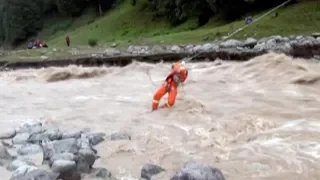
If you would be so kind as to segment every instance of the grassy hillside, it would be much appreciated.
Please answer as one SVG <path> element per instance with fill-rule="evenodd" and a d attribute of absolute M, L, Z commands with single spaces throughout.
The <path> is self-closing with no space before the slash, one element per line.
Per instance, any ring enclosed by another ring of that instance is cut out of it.
<path fill-rule="evenodd" d="M 218 22 L 213 19 L 206 25 L 200 28 L 195 29 L 196 25 L 195 20 L 190 20 L 179 27 L 171 28 L 170 25 L 163 20 L 153 20 L 151 14 L 141 10 L 146 7 L 143 1 L 138 1 L 137 5 L 133 6 L 128 2 L 123 4 L 117 8 L 108 12 L 102 17 L 94 21 L 92 16 L 88 13 L 75 21 L 56 21 L 55 25 L 44 29 L 39 36 L 47 41 L 50 47 L 65 47 L 65 36 L 70 35 L 72 45 L 88 45 L 88 39 L 97 39 L 99 44 L 110 44 L 115 42 L 121 45 L 136 44 L 156 44 L 160 43 L 169 44 L 177 43 L 181 44 L 192 43 L 199 43 L 213 40 L 218 37 L 225 36 L 228 32 L 232 32 L 239 28 L 244 26 L 244 20 L 242 19 L 236 22 L 228 24 Z M 297 4 L 281 8 L 277 10 L 279 16 L 275 18 L 270 15 L 251 25 L 233 37 L 243 39 L 249 36 L 258 38 L 263 36 L 274 35 L 309 34 L 315 32 L 320 31 L 320 1 L 314 0 L 305 0 Z M 262 13 L 253 16 L 255 19 L 264 13 Z"/>

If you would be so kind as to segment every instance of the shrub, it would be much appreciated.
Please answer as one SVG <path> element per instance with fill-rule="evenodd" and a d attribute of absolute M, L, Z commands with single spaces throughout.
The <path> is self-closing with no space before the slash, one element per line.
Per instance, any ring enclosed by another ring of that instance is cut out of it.
<path fill-rule="evenodd" d="M 97 45 L 97 40 L 95 39 L 89 39 L 88 42 L 89 46 L 93 47 Z"/>

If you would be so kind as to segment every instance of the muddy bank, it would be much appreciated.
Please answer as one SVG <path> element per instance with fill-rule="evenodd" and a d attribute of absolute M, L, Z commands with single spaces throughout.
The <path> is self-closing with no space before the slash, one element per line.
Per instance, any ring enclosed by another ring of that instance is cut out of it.
<path fill-rule="evenodd" d="M 217 59 L 228 60 L 245 61 L 257 56 L 268 53 L 270 51 L 281 53 L 294 57 L 298 57 L 308 59 L 313 58 L 317 59 L 320 54 L 320 38 L 315 38 L 311 36 L 284 37 L 280 36 L 272 36 L 257 40 L 253 38 L 249 38 L 243 41 L 231 39 L 222 42 L 210 43 L 199 45 L 193 45 L 181 46 L 177 45 L 169 46 L 161 46 L 157 45 L 153 46 L 130 46 L 126 51 L 122 51 L 115 49 L 106 49 L 105 53 L 90 54 L 80 57 L 70 57 L 44 60 L 24 61 L 19 61 L 15 62 L 5 61 L 0 61 L 0 70 L 31 68 L 38 68 L 54 66 L 83 65 L 81 66 L 100 66 L 104 65 L 115 66 L 124 66 L 129 64 L 133 61 L 148 62 L 154 63 L 162 61 L 167 62 L 172 62 L 184 58 L 189 58 L 195 56 L 191 61 L 203 61 L 204 59 L 212 61 Z"/>

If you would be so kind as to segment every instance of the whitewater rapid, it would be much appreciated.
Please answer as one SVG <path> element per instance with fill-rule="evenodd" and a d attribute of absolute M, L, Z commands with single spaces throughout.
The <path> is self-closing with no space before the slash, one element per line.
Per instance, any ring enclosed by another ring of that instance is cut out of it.
<path fill-rule="evenodd" d="M 0 72 L 0 92 L 1 132 L 28 119 L 39 119 L 47 124 L 68 130 L 89 128 L 95 131 L 102 131 L 108 134 L 120 131 L 129 133 L 132 137 L 132 141 L 105 141 L 96 147 L 101 157 L 95 164 L 109 169 L 115 177 L 125 177 L 139 180 L 141 167 L 147 163 L 158 164 L 167 170 L 160 179 L 168 179 L 188 160 L 197 160 L 220 168 L 227 180 L 247 180 L 320 179 L 320 146 L 319 142 L 320 128 L 320 63 L 314 60 L 293 59 L 284 55 L 270 53 L 245 62 L 232 62 L 224 61 L 193 63 L 186 63 L 190 70 L 189 77 L 184 86 L 180 88 L 176 103 L 173 108 L 150 113 L 153 94 L 170 71 L 170 64 L 151 64 L 135 62 L 123 68 L 117 67 L 97 67 L 87 68 L 72 66 L 61 68 L 30 69 L 5 72 Z"/>

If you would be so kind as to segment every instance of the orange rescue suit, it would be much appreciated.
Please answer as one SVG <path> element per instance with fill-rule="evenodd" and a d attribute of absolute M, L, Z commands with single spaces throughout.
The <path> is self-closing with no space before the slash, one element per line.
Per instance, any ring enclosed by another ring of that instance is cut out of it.
<path fill-rule="evenodd" d="M 162 97 L 167 93 L 168 93 L 168 102 L 159 107 L 162 108 L 168 108 L 173 106 L 174 105 L 177 94 L 177 90 L 178 86 L 186 80 L 188 76 L 188 71 L 185 67 L 183 62 L 180 61 L 172 65 L 172 71 L 167 77 L 164 84 L 156 91 L 153 97 L 152 110 L 154 110 L 158 109 L 159 102 Z"/>

